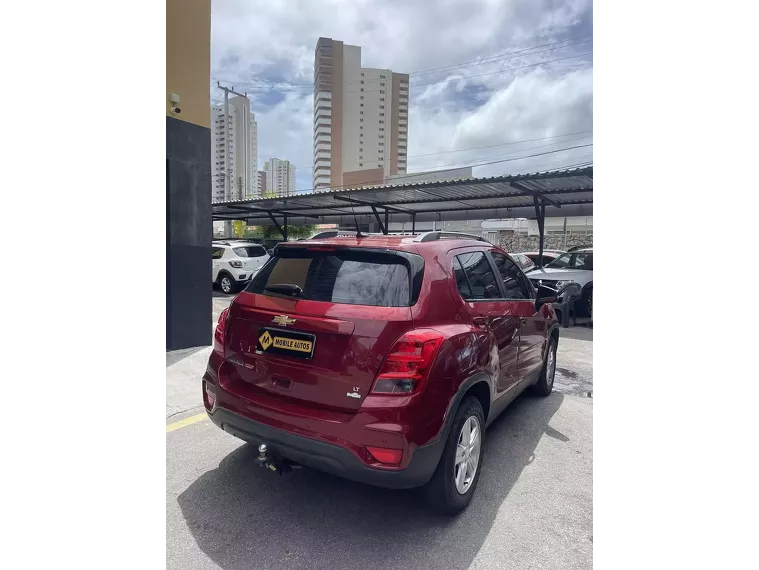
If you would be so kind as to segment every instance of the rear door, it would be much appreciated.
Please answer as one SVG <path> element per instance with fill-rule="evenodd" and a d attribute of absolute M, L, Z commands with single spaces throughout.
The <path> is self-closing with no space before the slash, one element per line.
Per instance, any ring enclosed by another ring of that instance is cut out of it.
<path fill-rule="evenodd" d="M 466 303 L 466 310 L 470 314 L 475 325 L 492 334 L 498 352 L 499 362 L 499 376 L 496 390 L 497 398 L 515 387 L 519 383 L 518 366 L 519 332 L 519 319 L 512 314 L 499 286 L 496 276 L 485 252 L 481 250 L 470 250 L 463 252 L 454 251 L 454 273 L 459 292 Z"/>
<path fill-rule="evenodd" d="M 542 352 L 546 337 L 545 320 L 536 309 L 533 289 L 522 272 L 512 260 L 502 253 L 493 250 L 490 254 L 500 275 L 509 308 L 509 312 L 519 318 L 520 334 L 518 365 L 520 380 L 539 372 L 542 363 Z"/>
<path fill-rule="evenodd" d="M 384 358 L 398 338 L 412 327 L 411 308 L 413 294 L 412 267 L 423 261 L 391 252 L 357 248 L 297 247 L 281 247 L 231 306 L 227 353 L 227 360 L 235 365 L 233 388 L 243 396 L 247 390 L 283 399 L 348 412 L 357 410 L 368 393 Z"/>

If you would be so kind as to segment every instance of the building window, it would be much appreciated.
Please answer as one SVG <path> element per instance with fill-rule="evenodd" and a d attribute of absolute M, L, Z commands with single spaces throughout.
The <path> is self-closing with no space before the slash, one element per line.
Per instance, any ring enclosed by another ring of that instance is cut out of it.
<path fill-rule="evenodd" d="M 385 85 L 384 81 L 383 83 L 382 81 L 380 84 L 381 87 L 384 87 Z"/>
<path fill-rule="evenodd" d="M 380 146 L 384 146 L 384 142 L 379 142 L 378 145 Z"/>
<path fill-rule="evenodd" d="M 385 115 L 382 111 L 381 113 L 380 111 L 379 116 L 384 116 Z"/>
<path fill-rule="evenodd" d="M 360 128 L 361 131 L 363 128 L 363 126 L 358 127 Z"/>
<path fill-rule="evenodd" d="M 359 159 L 363 159 L 363 155 L 362 157 L 360 154 Z"/>
<path fill-rule="evenodd" d="M 360 91 L 363 92 L 364 90 L 364 88 L 360 88 Z"/>
<path fill-rule="evenodd" d="M 380 100 L 382 102 L 386 101 L 385 100 L 385 98 L 381 97 Z"/>
<path fill-rule="evenodd" d="M 365 105 L 362 103 L 360 103 L 360 107 L 363 107 Z"/>
<path fill-rule="evenodd" d="M 384 105 L 380 105 L 379 107 L 380 109 L 384 109 L 385 107 Z"/>
<path fill-rule="evenodd" d="M 364 77 L 364 73 L 362 71 L 361 76 Z"/>
<path fill-rule="evenodd" d="M 364 96 L 360 96 L 360 99 L 363 100 L 364 98 Z"/>
<path fill-rule="evenodd" d="M 364 80 L 362 80 L 361 79 L 360 84 L 364 84 Z M 363 74 L 362 75 L 363 77 Z"/>
<path fill-rule="evenodd" d="M 363 115 L 364 113 L 364 111 L 360 111 L 360 114 Z"/>
<path fill-rule="evenodd" d="M 385 92 L 385 90 L 380 90 L 379 92 L 380 94 L 384 94 Z"/>
<path fill-rule="evenodd" d="M 385 79 L 385 75 L 380 75 L 381 80 L 382 79 Z"/>
<path fill-rule="evenodd" d="M 360 122 L 363 122 L 363 118 L 362 119 L 361 117 Z"/>
<path fill-rule="evenodd" d="M 359 163 L 359 167 L 363 167 L 363 164 L 361 163 Z"/>
<path fill-rule="evenodd" d="M 379 128 L 379 131 L 384 131 L 385 130 L 383 126 L 382 128 Z"/>
<path fill-rule="evenodd" d="M 380 125 L 381 124 L 384 124 L 384 120 L 379 120 Z"/>
<path fill-rule="evenodd" d="M 363 137 L 363 133 L 360 133 L 360 137 Z"/>

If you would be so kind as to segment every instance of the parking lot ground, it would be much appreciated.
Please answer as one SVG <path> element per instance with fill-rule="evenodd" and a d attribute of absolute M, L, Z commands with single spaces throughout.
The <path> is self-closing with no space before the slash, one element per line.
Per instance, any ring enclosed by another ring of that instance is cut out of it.
<path fill-rule="evenodd" d="M 220 568 L 225 570 L 322 568 L 399 569 L 591 568 L 592 560 L 592 397 L 592 329 L 577 328 L 561 329 L 554 393 L 545 399 L 522 396 L 486 431 L 483 469 L 475 497 L 467 510 L 454 519 L 432 515 L 417 491 L 392 491 L 370 487 L 304 468 L 280 477 L 255 466 L 255 450 L 210 424 L 201 405 L 199 383 L 210 347 L 167 354 L 167 568 L 188 569 Z M 214 297 L 215 318 L 230 300 Z"/>

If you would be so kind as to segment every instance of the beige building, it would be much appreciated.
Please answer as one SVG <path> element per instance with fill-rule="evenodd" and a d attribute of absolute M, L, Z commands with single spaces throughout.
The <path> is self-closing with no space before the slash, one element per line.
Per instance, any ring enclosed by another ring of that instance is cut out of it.
<path fill-rule="evenodd" d="M 327 38 L 319 38 L 316 49 L 314 75 L 314 133 L 313 186 L 316 191 L 325 191 L 331 188 L 348 186 L 355 187 L 370 184 L 381 184 L 389 176 L 406 173 L 407 163 L 409 79 L 407 74 L 393 73 L 390 69 L 361 68 L 361 48 Z"/>
<path fill-rule="evenodd" d="M 265 162 L 264 166 L 266 191 L 263 197 L 276 196 L 290 196 L 296 194 L 296 175 L 295 166 L 291 164 L 288 160 L 281 160 L 277 158 L 271 158 Z"/>

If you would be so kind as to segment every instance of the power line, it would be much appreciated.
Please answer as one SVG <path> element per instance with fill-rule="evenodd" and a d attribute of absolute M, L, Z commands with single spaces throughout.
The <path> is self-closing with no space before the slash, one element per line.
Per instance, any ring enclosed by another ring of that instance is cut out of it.
<path fill-rule="evenodd" d="M 408 74 L 410 77 L 431 74 L 493 63 L 500 61 L 562 49 L 588 43 L 593 40 L 576 41 L 593 35 L 589 35 L 531 47 L 514 52 L 493 56 L 480 60 L 474 60 L 449 66 L 424 70 Z M 248 82 L 240 80 L 234 80 L 215 77 L 216 80 L 257 88 L 275 87 L 281 85 L 293 88 L 305 87 L 313 89 L 313 83 L 302 83 L 278 82 L 267 80 L 259 80 L 255 82 Z M 380 78 L 378 79 L 369 79 L 358 81 L 342 82 L 338 84 L 347 85 L 356 85 L 386 81 Z M 576 42 L 561 46 L 544 49 L 530 53 L 525 52 L 548 46 L 554 46 L 567 42 Z M 428 84 L 416 85 L 410 84 L 411 88 Z"/>
<path fill-rule="evenodd" d="M 472 150 L 476 150 L 501 146 L 506 146 L 518 143 L 505 143 L 501 145 L 490 145 L 479 147 L 474 147 L 452 151 L 445 151 L 438 153 L 431 153 L 407 156 L 407 159 L 430 156 L 454 152 L 460 152 Z M 521 152 L 543 148 L 554 145 L 569 142 L 573 139 L 570 139 L 565 141 L 556 141 L 549 143 L 521 149 L 514 152 Z M 383 158 L 378 160 L 361 159 L 361 164 L 373 164 L 385 161 L 387 159 Z M 582 136 L 577 136 L 573 140 L 580 140 L 590 136 L 586 134 Z M 496 155 L 499 156 L 511 156 L 511 153 L 504 155 Z M 526 141 L 521 141 L 520 144 L 526 142 L 532 142 L 528 140 Z M 533 141 L 538 140 L 546 140 L 544 139 L 533 139 Z M 497 158 L 495 156 L 486 158 Z M 473 160 L 483 160 L 481 158 Z M 548 138 L 555 138 L 553 137 L 545 137 Z M 591 133 L 593 131 L 587 131 Z"/>

